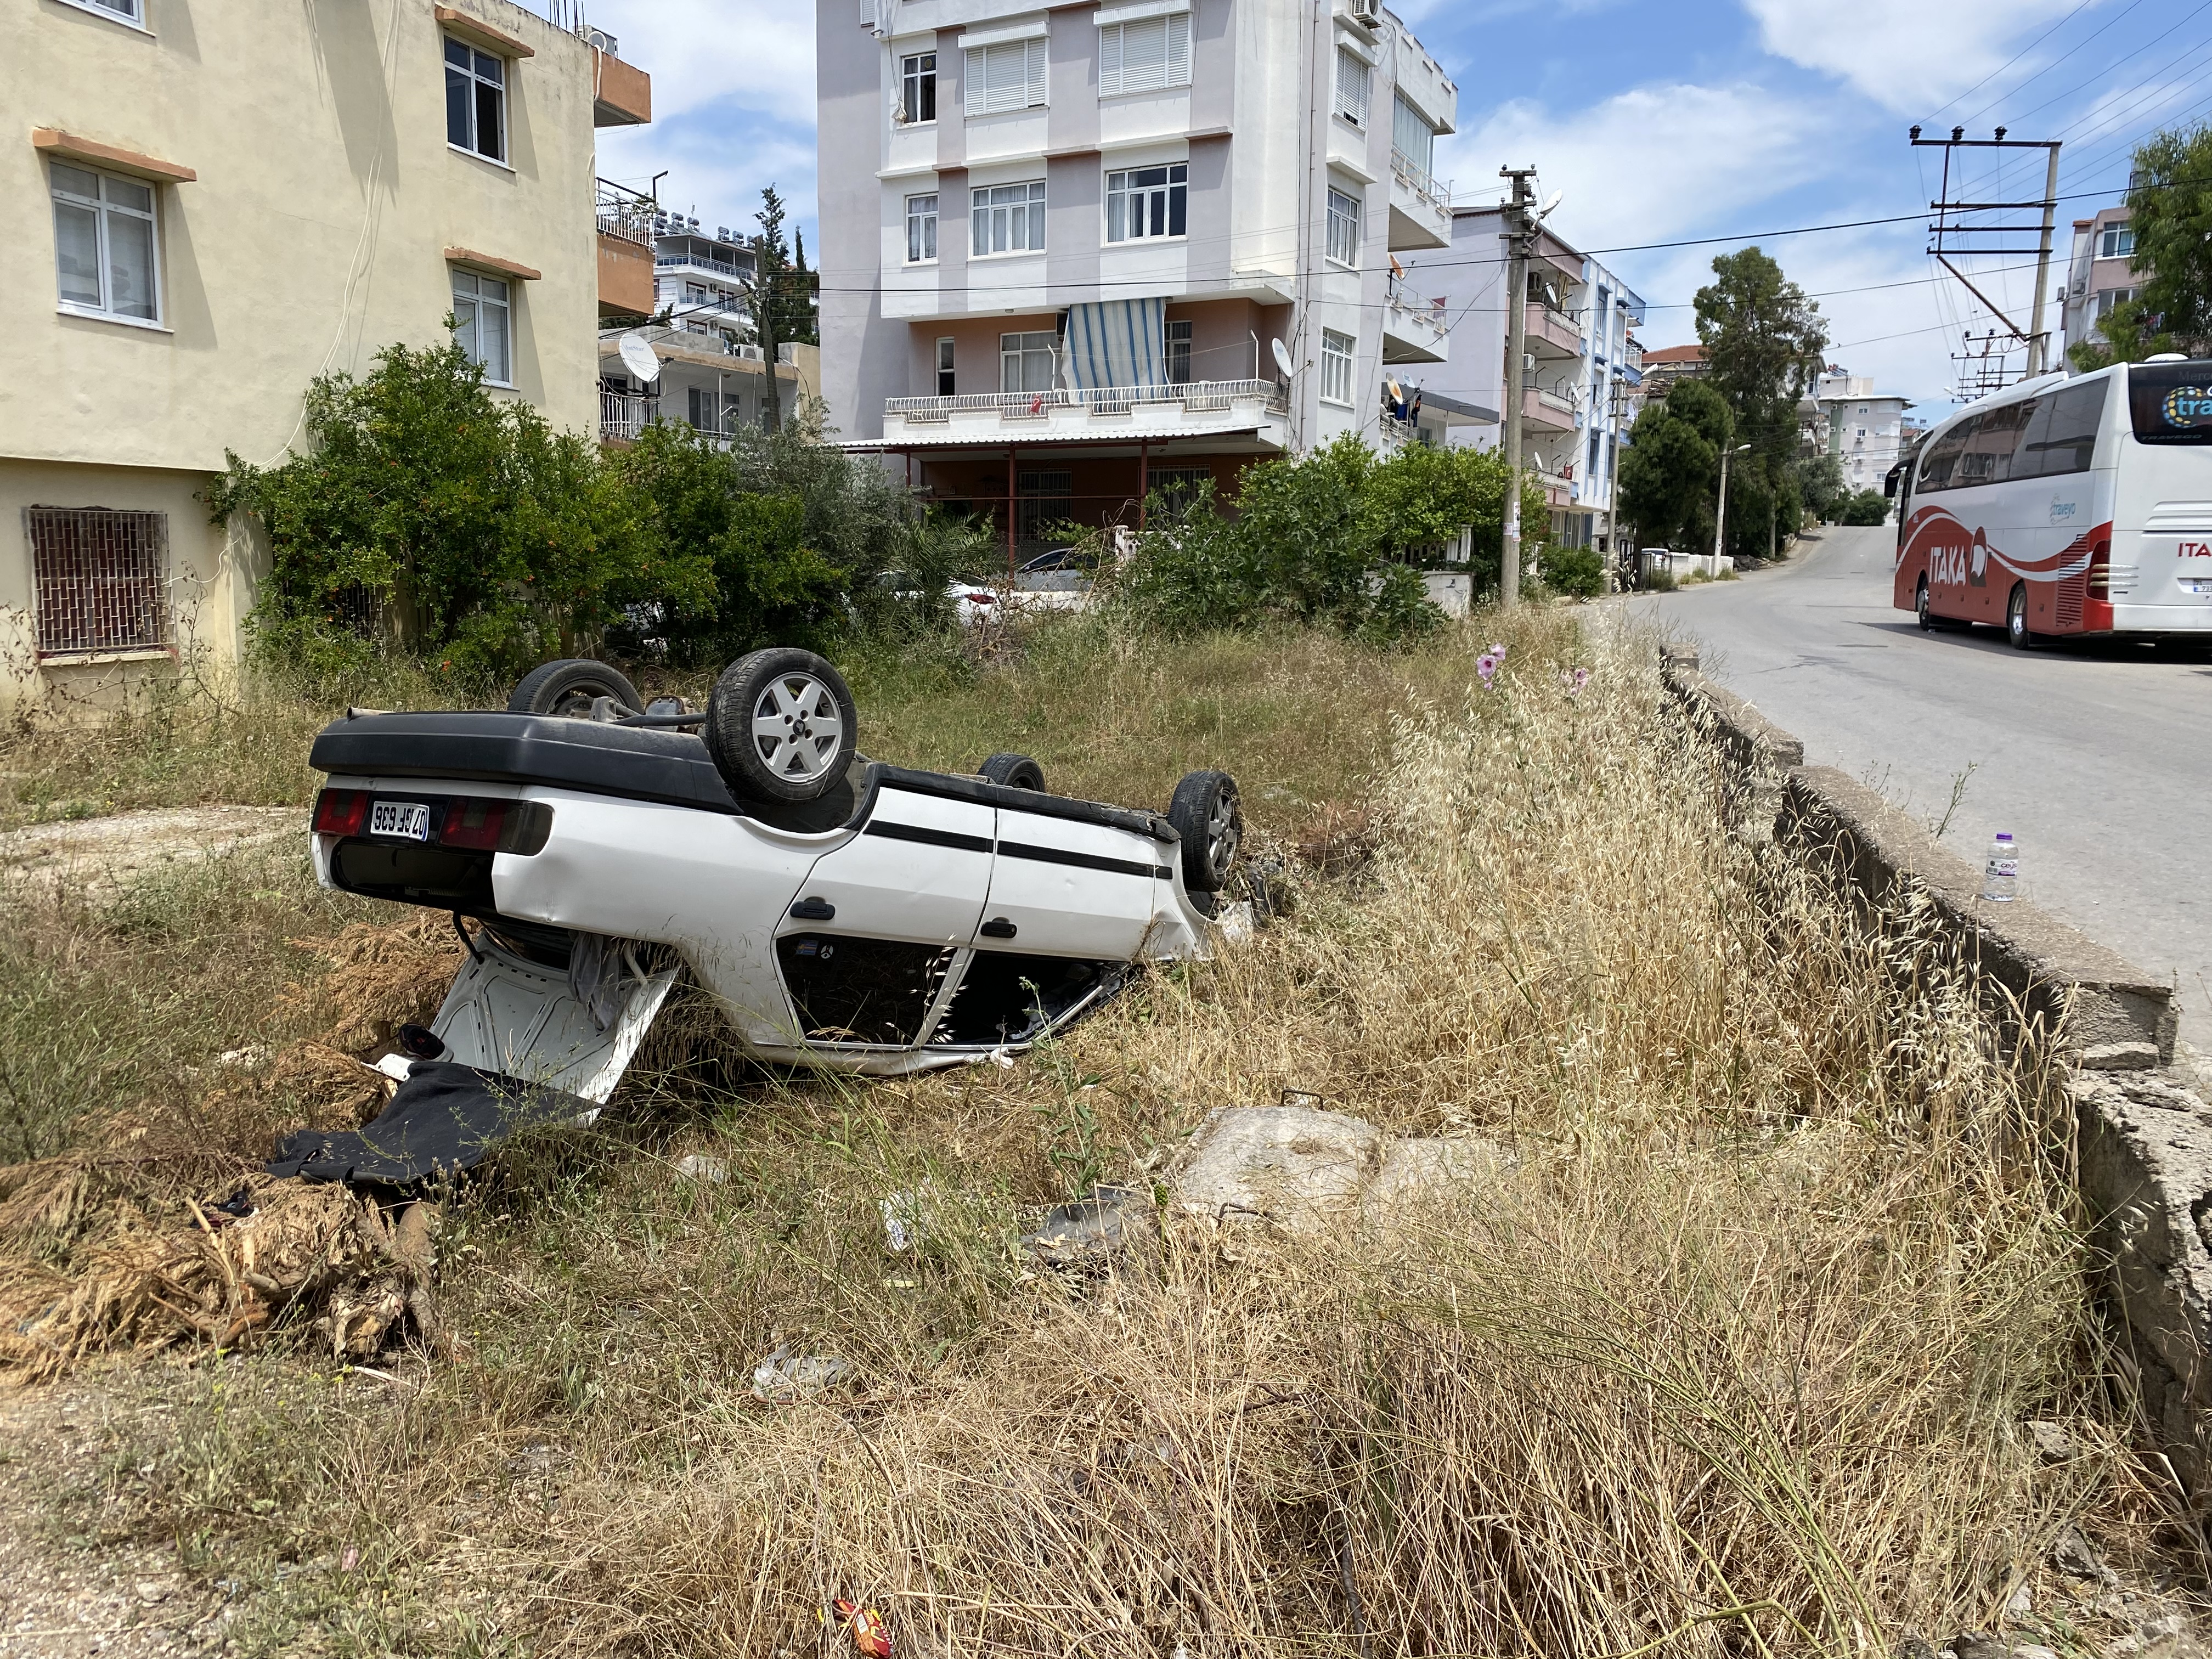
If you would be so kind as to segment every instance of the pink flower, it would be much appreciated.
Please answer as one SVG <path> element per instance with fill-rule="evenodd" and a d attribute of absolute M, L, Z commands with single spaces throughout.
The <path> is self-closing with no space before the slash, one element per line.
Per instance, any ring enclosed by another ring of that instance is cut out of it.
<path fill-rule="evenodd" d="M 1590 671 L 1584 667 L 1577 667 L 1571 671 L 1562 670 L 1559 676 L 1560 681 L 1567 695 L 1571 696 L 1578 695 L 1587 684 L 1590 677 Z"/>
<path fill-rule="evenodd" d="M 1492 689 L 1494 678 L 1500 665 L 1500 660 L 1494 650 L 1479 656 L 1476 664 L 1476 671 L 1485 689 Z"/>

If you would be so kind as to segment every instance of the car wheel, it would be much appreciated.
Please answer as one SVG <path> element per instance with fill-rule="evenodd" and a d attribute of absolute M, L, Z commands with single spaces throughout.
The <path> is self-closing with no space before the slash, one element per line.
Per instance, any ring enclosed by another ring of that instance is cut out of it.
<path fill-rule="evenodd" d="M 1199 771 L 1186 775 L 1177 786 L 1166 816 L 1179 835 L 1185 887 L 1191 894 L 1218 892 L 1226 884 L 1235 863 L 1243 830 L 1238 792 L 1234 780 L 1221 771 Z"/>
<path fill-rule="evenodd" d="M 757 651 L 731 665 L 719 678 L 709 699 L 702 735 L 723 781 L 738 796 L 782 802 L 806 802 L 823 796 L 843 777 L 855 750 L 857 711 L 848 686 L 832 664 L 812 652 L 790 647 Z"/>
<path fill-rule="evenodd" d="M 643 708 L 643 699 L 624 675 L 601 661 L 578 659 L 553 660 L 531 671 L 516 684 L 507 703 L 507 712 L 610 720 L 635 714 Z"/>
<path fill-rule="evenodd" d="M 2016 583 L 2012 589 L 2008 602 L 2005 625 L 2008 642 L 2015 649 L 2025 650 L 2032 648 L 2035 642 L 2035 636 L 2028 628 L 2027 589 L 2024 583 Z"/>
<path fill-rule="evenodd" d="M 994 754 L 985 760 L 977 769 L 977 774 L 988 781 L 1010 787 L 1047 793 L 1045 780 L 1039 763 L 1024 755 L 1009 752 Z"/>
<path fill-rule="evenodd" d="M 1923 576 L 1918 582 L 1916 595 L 1916 612 L 1919 628 L 1923 631 L 1932 631 L 1934 621 L 1930 610 L 1929 583 Z"/>

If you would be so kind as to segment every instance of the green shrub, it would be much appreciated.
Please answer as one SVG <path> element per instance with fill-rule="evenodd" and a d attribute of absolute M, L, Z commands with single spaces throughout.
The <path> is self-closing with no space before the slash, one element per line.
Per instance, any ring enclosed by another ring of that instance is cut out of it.
<path fill-rule="evenodd" d="M 1848 526 L 1871 526 L 1882 525 L 1887 517 L 1888 502 L 1880 492 L 1869 489 L 1858 492 L 1849 498 L 1843 507 L 1840 522 Z"/>
<path fill-rule="evenodd" d="M 1556 547 L 1547 545 L 1538 555 L 1539 574 L 1546 586 L 1559 594 L 1580 599 L 1594 598 L 1603 592 L 1605 579 L 1604 558 L 1595 549 L 1586 547 Z"/>

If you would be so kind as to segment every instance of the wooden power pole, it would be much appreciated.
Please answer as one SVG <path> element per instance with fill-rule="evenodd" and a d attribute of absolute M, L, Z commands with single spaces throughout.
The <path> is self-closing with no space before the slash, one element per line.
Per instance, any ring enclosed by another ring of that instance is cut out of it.
<path fill-rule="evenodd" d="M 1506 279 L 1508 298 L 1504 371 L 1502 387 L 1506 491 L 1504 505 L 1500 573 L 1500 606 L 1510 611 L 1517 605 L 1522 560 L 1521 471 L 1525 319 L 1529 246 L 1534 233 L 1528 212 L 1534 198 L 1528 183 L 1536 169 L 1502 167 L 1499 175 L 1510 179 L 1511 195 L 1504 214 L 1509 249 Z"/>

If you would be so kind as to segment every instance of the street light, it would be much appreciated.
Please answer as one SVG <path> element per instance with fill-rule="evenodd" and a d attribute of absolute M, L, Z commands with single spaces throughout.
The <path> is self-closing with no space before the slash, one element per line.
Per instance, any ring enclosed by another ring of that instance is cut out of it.
<path fill-rule="evenodd" d="M 1723 452 L 1713 555 L 1717 566 L 1723 551 L 1726 504 L 1726 491 L 1729 467 L 1732 453 L 1747 453 L 1753 446 L 1747 443 Z"/>

